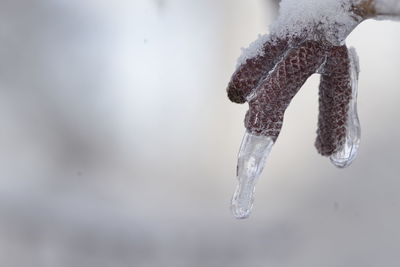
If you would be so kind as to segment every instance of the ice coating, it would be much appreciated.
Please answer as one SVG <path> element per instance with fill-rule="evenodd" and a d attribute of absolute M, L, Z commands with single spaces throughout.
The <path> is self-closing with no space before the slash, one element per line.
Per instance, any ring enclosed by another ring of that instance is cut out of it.
<path fill-rule="evenodd" d="M 246 218 L 250 215 L 254 200 L 255 185 L 264 167 L 267 158 L 272 148 L 274 141 L 269 136 L 255 135 L 246 131 L 242 141 L 238 156 L 237 171 L 238 186 L 232 198 L 231 207 L 233 215 L 238 219 L 242 219 Z"/>
<path fill-rule="evenodd" d="M 288 46 L 288 42 L 285 40 L 276 40 L 268 37 L 262 47 L 258 55 L 246 60 L 246 62 L 240 65 L 235 72 L 228 86 L 227 90 L 229 99 L 233 102 L 238 103 L 244 103 L 249 96 L 255 89 L 262 79 L 266 77 L 270 71 L 281 58 Z"/>
<path fill-rule="evenodd" d="M 265 79 L 257 86 L 256 91 L 251 97 L 247 99 L 249 106 L 249 110 L 246 115 L 245 122 L 245 126 L 249 132 L 260 135 L 270 136 L 275 141 L 279 134 L 283 123 L 284 113 L 290 102 L 295 95 L 307 79 L 318 69 L 325 59 L 323 46 L 314 41 L 306 41 L 295 47 L 290 48 L 283 57 L 269 73 Z"/>
<path fill-rule="evenodd" d="M 354 48 L 350 48 L 349 51 L 350 68 L 351 86 L 352 91 L 351 100 L 349 105 L 349 109 L 347 114 L 346 131 L 346 135 L 345 140 L 341 148 L 336 152 L 330 156 L 331 162 L 336 166 L 340 168 L 344 168 L 349 166 L 353 162 L 357 155 L 360 143 L 361 131 L 357 110 L 358 79 L 359 72 L 359 68 L 358 57 Z"/>
<path fill-rule="evenodd" d="M 331 47 L 326 62 L 321 70 L 320 94 L 319 103 L 319 117 L 316 143 L 315 144 L 318 151 L 321 155 L 330 156 L 332 163 L 339 167 L 347 167 L 354 159 L 358 149 L 360 137 L 360 127 L 358 119 L 356 101 L 357 101 L 358 65 L 358 61 L 356 53 L 354 49 L 348 50 L 346 46 Z"/>
<path fill-rule="evenodd" d="M 351 98 L 352 98 L 352 89 L 350 67 L 350 60 L 348 50 L 346 46 L 340 46 L 336 47 L 332 47 L 328 50 L 326 62 L 320 72 L 321 75 L 319 91 L 319 114 L 317 136 L 315 145 L 319 153 L 324 156 L 329 156 L 337 152 L 342 148 L 346 138 L 346 131 Z"/>

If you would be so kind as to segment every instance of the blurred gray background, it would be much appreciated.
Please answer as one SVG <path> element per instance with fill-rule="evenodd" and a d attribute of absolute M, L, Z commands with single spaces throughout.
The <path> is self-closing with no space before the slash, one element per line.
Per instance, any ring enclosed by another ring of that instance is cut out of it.
<path fill-rule="evenodd" d="M 400 259 L 400 186 L 398 157 L 400 128 L 397 119 L 399 115 L 400 23 L 371 21 L 364 22 L 348 37 L 348 45 L 356 47 L 361 60 L 359 111 L 363 133 L 359 157 L 349 169 L 337 170 L 327 159 L 319 156 L 313 146 L 317 122 L 318 75 L 311 76 L 286 113 L 284 128 L 273 150 L 258 186 L 254 212 L 249 220 L 237 220 L 230 214 L 229 203 L 235 184 L 236 155 L 244 131 L 243 118 L 247 107 L 233 104 L 227 99 L 225 89 L 241 49 L 266 31 L 276 15 L 275 5 L 271 1 L 253 0 L 115 0 L 0 0 L 0 266 L 12 267 L 171 266 L 194 266 L 355 267 L 398 266 Z"/>

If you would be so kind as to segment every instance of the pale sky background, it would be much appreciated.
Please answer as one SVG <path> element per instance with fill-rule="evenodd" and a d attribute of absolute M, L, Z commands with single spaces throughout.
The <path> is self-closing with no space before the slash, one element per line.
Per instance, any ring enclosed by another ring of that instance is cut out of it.
<path fill-rule="evenodd" d="M 243 119 L 247 107 L 229 103 L 225 90 L 241 49 L 266 31 L 275 14 L 270 3 L 260 0 L 133 0 L 104 1 L 100 0 L 0 0 L 0 266 L 10 267 L 31 266 L 61 267 L 144 266 L 195 266 L 354 267 L 399 266 L 400 186 L 398 157 L 400 128 L 396 120 L 399 113 L 400 22 L 365 21 L 348 38 L 348 46 L 355 46 L 360 57 L 359 114 L 362 126 L 362 140 L 359 156 L 350 169 L 338 170 L 327 159 L 318 155 L 313 145 L 316 134 L 318 102 L 318 75 L 309 79 L 286 112 L 284 127 L 257 187 L 255 209 L 250 219 L 238 221 L 230 214 L 229 203 L 235 184 L 236 156 L 244 130 Z"/>

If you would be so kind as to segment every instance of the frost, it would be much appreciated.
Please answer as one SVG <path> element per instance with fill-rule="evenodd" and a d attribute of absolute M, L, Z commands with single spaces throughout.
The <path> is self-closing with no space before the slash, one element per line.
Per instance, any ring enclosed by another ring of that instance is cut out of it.
<path fill-rule="evenodd" d="M 265 35 L 259 35 L 257 39 L 253 42 L 250 44 L 248 48 L 242 48 L 242 53 L 237 62 L 237 67 L 238 67 L 246 62 L 246 60 L 260 55 L 263 55 L 263 44 L 265 44 L 270 38 L 271 37 L 267 34 L 263 34 Z"/>
<path fill-rule="evenodd" d="M 263 44 L 269 40 L 280 39 L 292 39 L 295 37 L 301 37 L 309 40 L 326 41 L 334 45 L 342 45 L 346 38 L 357 25 L 365 19 L 352 11 L 354 6 L 370 1 L 368 0 L 281 0 L 278 19 L 270 26 L 270 35 L 262 35 L 247 48 L 242 49 L 242 55 L 238 58 L 237 67 L 246 62 L 246 60 L 263 54 Z M 400 0 L 376 0 L 372 2 L 374 12 L 374 19 L 382 20 L 387 19 L 396 20 L 400 20 Z"/>
<path fill-rule="evenodd" d="M 237 67 L 245 63 L 247 59 L 263 55 L 263 44 L 270 40 L 298 37 L 303 37 L 310 40 L 322 40 L 327 41 L 334 45 L 341 45 L 350 32 L 362 21 L 362 18 L 357 16 L 351 12 L 351 1 L 345 0 L 282 0 L 280 4 L 280 9 L 278 19 L 270 26 L 270 34 L 260 35 L 257 40 L 250 44 L 248 48 L 242 48 L 242 53 L 237 62 Z M 392 0 L 380 0 L 383 2 Z"/>
<path fill-rule="evenodd" d="M 301 36 L 306 35 L 308 39 L 319 39 L 323 38 L 335 45 L 342 43 L 349 33 L 357 26 L 361 19 L 350 12 L 351 8 L 351 3 L 347 0 L 304 0 L 300 1 L 296 0 L 281 0 L 279 17 L 271 27 L 271 32 L 281 38 L 285 38 L 287 36 Z"/>

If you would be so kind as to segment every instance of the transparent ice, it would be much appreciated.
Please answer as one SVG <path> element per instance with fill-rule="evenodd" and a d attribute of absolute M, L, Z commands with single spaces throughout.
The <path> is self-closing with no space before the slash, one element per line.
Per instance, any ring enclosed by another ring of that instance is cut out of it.
<path fill-rule="evenodd" d="M 246 131 L 242 141 L 238 156 L 237 172 L 238 185 L 232 199 L 231 208 L 234 216 L 239 219 L 243 219 L 249 217 L 253 205 L 255 186 L 258 179 L 264 167 L 265 163 L 274 143 L 273 139 L 271 137 L 252 134 Z"/>
<path fill-rule="evenodd" d="M 357 155 L 359 147 L 361 134 L 361 129 L 357 112 L 357 105 L 358 83 L 359 66 L 358 62 L 358 58 L 355 49 L 349 49 L 351 81 L 352 93 L 352 98 L 350 103 L 347 121 L 346 133 L 346 137 L 345 142 L 342 148 L 337 152 L 330 157 L 331 162 L 336 166 L 340 168 L 344 168 L 349 166 L 353 162 Z"/>

